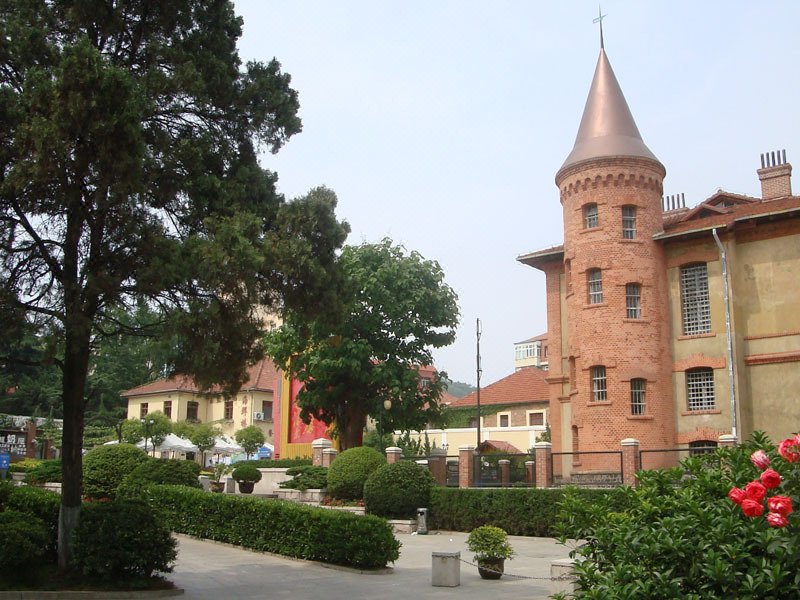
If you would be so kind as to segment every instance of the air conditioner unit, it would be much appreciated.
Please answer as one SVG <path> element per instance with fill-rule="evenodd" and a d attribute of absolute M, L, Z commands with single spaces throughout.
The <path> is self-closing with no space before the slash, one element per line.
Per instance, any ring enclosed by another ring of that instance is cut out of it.
<path fill-rule="evenodd" d="M 262 412 L 255 412 L 254 415 L 254 420 L 258 421 L 262 421 L 265 420 L 264 417 L 264 413 Z"/>

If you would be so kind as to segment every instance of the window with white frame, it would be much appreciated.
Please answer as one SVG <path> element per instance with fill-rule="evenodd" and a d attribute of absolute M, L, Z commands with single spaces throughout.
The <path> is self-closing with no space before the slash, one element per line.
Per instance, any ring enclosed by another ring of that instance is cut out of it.
<path fill-rule="evenodd" d="M 498 427 L 510 427 L 510 413 L 499 413 L 498 416 Z"/>
<path fill-rule="evenodd" d="M 584 227 L 587 229 L 595 228 L 599 226 L 598 207 L 596 203 L 587 204 L 583 207 Z"/>
<path fill-rule="evenodd" d="M 590 269 L 587 273 L 588 297 L 589 304 L 599 304 L 603 302 L 602 273 L 600 269 Z"/>
<path fill-rule="evenodd" d="M 715 410 L 714 374 L 713 369 L 704 367 L 686 371 L 687 407 L 689 411 L 696 411 Z"/>
<path fill-rule="evenodd" d="M 634 416 L 640 416 L 645 415 L 646 405 L 646 379 L 636 378 L 630 381 L 631 395 L 631 414 Z"/>
<path fill-rule="evenodd" d="M 622 206 L 622 227 L 623 239 L 636 239 L 636 207 L 631 205 Z"/>
<path fill-rule="evenodd" d="M 680 270 L 681 290 L 681 298 L 683 317 L 683 335 L 694 335 L 710 332 L 710 311 L 707 267 L 705 263 L 682 266 Z"/>
<path fill-rule="evenodd" d="M 606 367 L 601 365 L 591 367 L 592 399 L 594 402 L 607 401 L 607 390 Z"/>
<path fill-rule="evenodd" d="M 641 319 L 641 285 L 637 283 L 626 283 L 626 317 L 629 319 Z"/>

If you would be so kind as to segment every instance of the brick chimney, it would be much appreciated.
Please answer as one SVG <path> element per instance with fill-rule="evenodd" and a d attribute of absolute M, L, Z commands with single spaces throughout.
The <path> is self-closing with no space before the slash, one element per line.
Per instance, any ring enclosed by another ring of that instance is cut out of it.
<path fill-rule="evenodd" d="M 762 193 L 762 199 L 766 201 L 787 196 L 791 196 L 791 175 L 792 167 L 786 160 L 786 150 L 780 150 L 761 154 L 761 168 L 757 170 L 758 175 L 761 183 Z"/>

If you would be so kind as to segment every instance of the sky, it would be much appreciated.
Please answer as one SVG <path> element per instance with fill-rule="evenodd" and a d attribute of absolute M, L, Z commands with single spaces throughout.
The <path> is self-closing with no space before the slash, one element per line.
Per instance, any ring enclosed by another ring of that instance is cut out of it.
<path fill-rule="evenodd" d="M 299 95 L 303 128 L 277 155 L 263 153 L 261 166 L 277 172 L 279 192 L 292 199 L 322 184 L 337 192 L 339 218 L 348 221 L 352 230 L 347 243 L 376 242 L 386 237 L 442 265 L 447 283 L 458 293 L 461 316 L 455 344 L 434 352 L 435 365 L 457 381 L 476 384 L 476 318 L 481 320 L 482 387 L 513 373 L 514 343 L 547 331 L 544 274 L 515 260 L 519 255 L 563 243 L 562 213 L 554 176 L 572 148 L 599 53 L 598 5 L 586 1 L 472 0 L 234 0 L 245 26 L 238 50 L 243 61 L 278 59 Z M 684 193 L 687 207 L 695 206 L 720 189 L 759 197 L 757 170 L 762 152 L 785 149 L 788 161 L 800 160 L 800 43 L 797 36 L 800 1 L 603 1 L 605 49 L 646 144 L 666 167 L 665 195 Z"/>

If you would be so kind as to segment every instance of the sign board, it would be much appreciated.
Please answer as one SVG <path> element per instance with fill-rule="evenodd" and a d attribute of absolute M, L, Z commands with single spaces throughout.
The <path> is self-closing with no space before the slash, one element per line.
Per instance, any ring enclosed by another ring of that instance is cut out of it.
<path fill-rule="evenodd" d="M 268 447 L 264 446 L 265 447 L 260 447 L 258 450 L 258 458 L 261 459 L 268 459 L 272 457 L 272 452 Z"/>
<path fill-rule="evenodd" d="M 4 452 L 0 452 L 0 470 L 5 470 L 9 469 L 10 463 L 10 453 Z"/>

